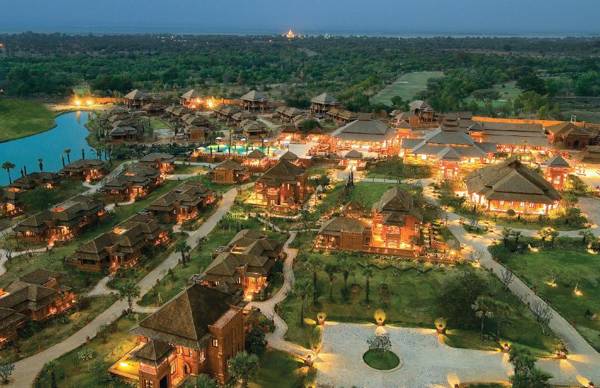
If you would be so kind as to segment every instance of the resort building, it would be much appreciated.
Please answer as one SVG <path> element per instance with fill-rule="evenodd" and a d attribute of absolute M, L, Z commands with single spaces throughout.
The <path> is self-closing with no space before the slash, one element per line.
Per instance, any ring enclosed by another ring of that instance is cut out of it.
<path fill-rule="evenodd" d="M 200 284 L 233 292 L 242 291 L 246 301 L 255 299 L 268 284 L 268 279 L 276 261 L 285 258 L 282 250 L 283 244 L 273 239 L 266 238 L 267 236 L 256 230 L 244 229 L 238 233 L 224 249 L 215 256 L 213 261 L 206 269 L 200 278 Z"/>
<path fill-rule="evenodd" d="M 151 204 L 148 209 L 161 223 L 181 223 L 198 218 L 202 210 L 216 202 L 217 198 L 217 194 L 213 191 L 208 189 L 200 182 L 195 182 L 192 181 L 183 183 L 169 192 L 160 197 Z"/>
<path fill-rule="evenodd" d="M 248 111 L 240 111 L 235 113 L 231 116 L 231 120 L 230 120 L 232 124 L 241 128 L 243 127 L 248 123 L 256 120 L 256 114 L 252 112 Z"/>
<path fill-rule="evenodd" d="M 62 274 L 41 269 L 37 269 L 24 275 L 9 285 L 0 298 L 0 347 L 15 339 L 20 328 L 28 321 L 44 321 L 71 308 L 76 302 L 76 295 L 67 287 L 61 285 Z"/>
<path fill-rule="evenodd" d="M 279 119 L 283 123 L 292 123 L 295 118 L 304 114 L 304 111 L 294 107 L 280 106 L 275 111 L 274 116 Z"/>
<path fill-rule="evenodd" d="M 311 99 L 310 112 L 313 114 L 322 114 L 327 113 L 331 109 L 339 106 L 340 105 L 336 98 L 328 93 L 326 92 Z"/>
<path fill-rule="evenodd" d="M 310 191 L 307 181 L 307 175 L 305 169 L 284 159 L 280 159 L 277 164 L 269 169 L 256 181 L 253 200 L 255 204 L 266 206 L 268 210 L 278 213 L 283 213 L 296 212 L 308 198 Z"/>
<path fill-rule="evenodd" d="M 173 155 L 165 153 L 151 153 L 146 155 L 139 160 L 139 164 L 158 170 L 162 174 L 168 174 L 173 172 L 175 167 L 175 158 Z"/>
<path fill-rule="evenodd" d="M 227 159 L 219 164 L 210 172 L 211 180 L 213 183 L 224 184 L 236 184 L 244 182 L 250 179 L 250 174 L 247 167 L 231 159 Z"/>
<path fill-rule="evenodd" d="M 126 101 L 128 108 L 133 109 L 140 109 L 145 103 L 151 99 L 148 94 L 137 89 L 130 92 L 124 96 L 125 101 Z"/>
<path fill-rule="evenodd" d="M 361 171 L 366 169 L 367 162 L 364 159 L 364 155 L 360 152 L 355 149 L 353 149 L 345 153 L 345 154 L 338 164 L 338 168 L 344 169 L 350 167 L 356 171 Z"/>
<path fill-rule="evenodd" d="M 358 114 L 355 113 L 348 110 L 342 109 L 338 107 L 331 107 L 327 112 L 327 116 L 333 120 L 339 125 L 346 124 L 355 120 L 358 118 Z"/>
<path fill-rule="evenodd" d="M 415 127 L 435 127 L 438 123 L 438 119 L 436 114 L 432 107 L 426 102 L 422 100 L 414 100 L 409 105 L 409 113 L 408 122 L 410 126 Z"/>
<path fill-rule="evenodd" d="M 201 96 L 200 92 L 194 89 L 192 89 L 188 91 L 181 95 L 180 99 L 180 103 L 182 106 L 194 108 L 198 106 L 201 102 L 202 94 Z"/>
<path fill-rule="evenodd" d="M 0 192 L 0 216 L 9 217 L 13 217 L 23 213 L 24 209 L 23 203 L 19 199 L 19 192 L 13 188 L 9 187 L 3 189 Z"/>
<path fill-rule="evenodd" d="M 143 128 L 139 127 L 127 126 L 117 126 L 109 131 L 108 135 L 111 141 L 116 141 L 114 142 L 123 141 L 135 141 L 140 140 L 143 136 Z"/>
<path fill-rule="evenodd" d="M 72 239 L 87 228 L 97 223 L 105 213 L 103 202 L 90 196 L 78 196 L 51 208 L 29 217 L 15 226 L 14 230 L 18 238 L 35 240 L 36 241 L 48 241 L 48 244 L 67 241 Z"/>
<path fill-rule="evenodd" d="M 332 146 L 335 151 L 340 151 L 356 149 L 362 152 L 372 152 L 381 155 L 390 155 L 398 153 L 400 141 L 397 137 L 396 131 L 380 120 L 372 119 L 366 115 L 337 129 L 331 134 Z"/>
<path fill-rule="evenodd" d="M 102 161 L 97 159 L 82 159 L 70 163 L 63 167 L 59 174 L 65 177 L 73 178 L 87 182 L 94 182 L 102 179 L 107 172 L 106 164 Z"/>
<path fill-rule="evenodd" d="M 591 144 L 595 143 L 599 135 L 598 129 L 589 128 L 584 126 L 579 126 L 572 122 L 565 122 L 557 125 L 546 127 L 546 131 L 549 141 L 553 144 L 560 144 L 566 148 L 571 149 L 582 149 Z"/>
<path fill-rule="evenodd" d="M 593 146 L 588 146 L 578 154 L 576 156 L 576 160 L 581 163 L 585 164 L 594 165 L 600 164 L 600 146 L 595 145 Z"/>
<path fill-rule="evenodd" d="M 422 215 L 416 207 L 411 194 L 397 187 L 394 187 L 385 192 L 379 200 L 373 205 L 370 215 L 356 216 L 347 215 L 333 218 L 323 225 L 317 237 L 316 246 L 324 249 L 362 251 L 381 254 L 414 257 L 420 250 L 417 243 L 422 223 Z"/>
<path fill-rule="evenodd" d="M 511 209 L 517 214 L 548 214 L 549 211 L 558 207 L 561 197 L 554 187 L 539 174 L 524 165 L 517 158 L 510 158 L 504 162 L 479 169 L 467 176 L 466 181 L 469 198 L 474 205 L 482 209 L 493 212 L 506 212 Z"/>
<path fill-rule="evenodd" d="M 540 151 L 544 152 L 550 148 L 548 139 L 541 124 L 516 123 L 506 122 L 478 121 L 467 128 L 472 138 L 479 142 L 484 142 L 496 144 L 499 152 L 518 153 L 529 154 L 533 151 Z"/>
<path fill-rule="evenodd" d="M 239 112 L 240 110 L 237 106 L 225 105 L 221 105 L 214 109 L 214 111 L 215 115 L 218 120 L 225 121 L 227 124 L 231 122 L 233 118 L 233 115 Z"/>
<path fill-rule="evenodd" d="M 52 189 L 57 186 L 60 180 L 59 175 L 55 173 L 51 172 L 33 172 L 25 175 L 13 181 L 9 186 L 9 190 L 13 190 L 15 192 L 20 192 L 30 190 L 37 188 L 41 188 Z"/>
<path fill-rule="evenodd" d="M 159 170 L 139 163 L 135 163 L 126 167 L 122 173 L 104 184 L 104 186 L 99 190 L 112 200 L 119 201 L 127 201 L 134 200 L 138 198 L 143 198 L 160 185 L 163 181 Z"/>
<path fill-rule="evenodd" d="M 253 90 L 240 97 L 243 109 L 249 111 L 264 111 L 268 108 L 269 102 L 267 96 L 262 92 L 255 90 Z"/>
<path fill-rule="evenodd" d="M 241 123 L 241 133 L 247 142 L 254 143 L 259 143 L 262 145 L 263 140 L 269 136 L 269 131 L 267 127 L 263 123 L 253 120 L 247 120 Z"/>
<path fill-rule="evenodd" d="M 242 163 L 242 165 L 248 168 L 252 172 L 263 172 L 267 170 L 271 164 L 270 159 L 262 151 L 258 149 L 254 149 L 246 155 L 245 159 Z"/>
<path fill-rule="evenodd" d="M 227 362 L 239 352 L 244 350 L 245 339 L 243 310 L 239 305 L 239 297 L 221 291 L 196 284 L 187 288 L 165 304 L 157 311 L 144 319 L 130 332 L 138 336 L 139 344 L 130 352 L 109 369 L 111 373 L 137 381 L 140 387 L 170 388 L 179 386 L 190 376 L 196 376 L 200 374 L 207 374 L 222 384 L 228 382 Z"/>
<path fill-rule="evenodd" d="M 572 172 L 572 170 L 569 164 L 561 155 L 557 154 L 557 155 L 548 160 L 543 166 L 544 170 L 544 175 L 547 181 L 551 183 L 555 189 L 559 190 L 563 190 L 565 186 L 567 179 L 568 175 Z"/>
<path fill-rule="evenodd" d="M 70 263 L 82 271 L 97 272 L 107 271 L 112 274 L 121 268 L 129 268 L 135 266 L 141 259 L 144 252 L 153 247 L 162 245 L 169 241 L 168 232 L 160 226 L 156 218 L 148 213 L 139 213 L 116 226 L 112 230 L 97 237 L 79 246 L 70 259 Z"/>
<path fill-rule="evenodd" d="M 471 165 L 471 166 L 489 162 L 493 157 L 496 152 L 496 144 L 481 142 L 475 142 L 468 134 L 461 131 L 451 130 L 451 128 L 439 128 L 430 132 L 421 138 L 403 138 L 400 154 L 405 159 L 415 159 L 425 161 L 430 161 L 439 166 L 440 176 L 446 179 L 453 179 L 457 177 L 459 172 L 459 166 Z"/>

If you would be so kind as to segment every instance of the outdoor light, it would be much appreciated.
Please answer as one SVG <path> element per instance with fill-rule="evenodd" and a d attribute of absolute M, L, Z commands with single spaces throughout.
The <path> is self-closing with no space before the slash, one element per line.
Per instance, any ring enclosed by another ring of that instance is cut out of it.
<path fill-rule="evenodd" d="M 568 354 L 568 350 L 565 344 L 561 341 L 557 343 L 556 347 L 556 351 L 555 353 L 557 358 L 560 359 L 566 359 Z"/>
<path fill-rule="evenodd" d="M 579 289 L 578 285 L 576 285 L 573 291 L 573 292 L 575 296 L 579 297 L 583 295 L 583 292 Z"/>
<path fill-rule="evenodd" d="M 323 325 L 327 316 L 325 312 L 319 312 L 317 315 L 317 321 L 319 325 Z"/>
<path fill-rule="evenodd" d="M 511 346 L 509 342 L 503 341 L 501 344 L 501 351 L 504 353 L 509 353 L 511 349 Z"/>
<path fill-rule="evenodd" d="M 379 326 L 382 326 L 384 324 L 386 317 L 386 316 L 385 312 L 381 309 L 377 309 L 374 313 L 374 317 L 376 322 Z"/>
<path fill-rule="evenodd" d="M 446 334 L 447 323 L 446 319 L 442 318 L 437 318 L 434 322 L 437 334 L 444 335 Z"/>
<path fill-rule="evenodd" d="M 127 362 L 123 362 L 123 361 L 119 363 L 119 366 L 123 368 L 125 368 L 129 366 Z"/>

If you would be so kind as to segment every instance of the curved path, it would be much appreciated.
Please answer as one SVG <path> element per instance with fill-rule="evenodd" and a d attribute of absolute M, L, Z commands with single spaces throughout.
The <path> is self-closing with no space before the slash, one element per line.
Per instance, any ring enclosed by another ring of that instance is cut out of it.
<path fill-rule="evenodd" d="M 273 333 L 268 333 L 266 336 L 268 343 L 272 348 L 284 351 L 298 356 L 303 357 L 311 353 L 311 351 L 291 342 L 285 340 L 284 337 L 288 329 L 287 323 L 275 312 L 275 307 L 285 299 L 291 291 L 295 280 L 293 269 L 293 262 L 299 250 L 289 248 L 289 244 L 294 240 L 297 234 L 296 232 L 291 232 L 290 236 L 284 245 L 284 251 L 287 255 L 283 265 L 284 282 L 282 286 L 273 297 L 265 301 L 249 303 L 249 307 L 255 307 L 263 313 L 268 318 L 272 319 L 275 325 L 275 329 Z"/>
<path fill-rule="evenodd" d="M 41 352 L 17 362 L 14 371 L 11 383 L 7 386 L 16 387 L 30 387 L 45 364 L 84 344 L 88 339 L 93 338 L 102 327 L 118 319 L 127 308 L 127 301 L 117 301 L 87 325 L 63 341 Z M 232 188 L 224 194 L 223 198 L 215 212 L 196 230 L 192 232 L 186 241 L 193 249 L 197 246 L 200 240 L 210 233 L 218 223 L 229 211 L 234 202 L 237 192 L 237 188 Z M 145 294 L 155 285 L 157 280 L 161 279 L 167 274 L 168 270 L 175 267 L 179 263 L 180 253 L 174 252 L 143 278 L 138 284 L 141 297 Z"/>

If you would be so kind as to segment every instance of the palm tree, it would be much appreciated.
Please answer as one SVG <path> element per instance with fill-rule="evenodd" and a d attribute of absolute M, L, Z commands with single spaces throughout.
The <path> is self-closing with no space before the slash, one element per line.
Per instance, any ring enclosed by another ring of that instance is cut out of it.
<path fill-rule="evenodd" d="M 329 299 L 333 301 L 333 283 L 335 279 L 335 275 L 339 270 L 339 268 L 334 264 L 326 264 L 324 268 L 324 269 L 328 276 L 329 280 Z"/>
<path fill-rule="evenodd" d="M 195 388 L 218 388 L 218 385 L 209 375 L 205 374 L 199 374 L 196 378 L 195 384 Z"/>
<path fill-rule="evenodd" d="M 493 316 L 492 305 L 493 301 L 491 301 L 489 297 L 481 296 L 476 299 L 474 303 L 471 307 L 474 312 L 476 317 L 480 320 L 480 336 L 483 341 L 483 335 L 485 320 L 487 318 L 492 318 Z"/>
<path fill-rule="evenodd" d="M 318 271 L 323 268 L 323 264 L 319 256 L 314 255 L 310 255 L 307 260 L 304 264 L 305 268 L 312 273 L 312 281 L 313 301 L 313 305 L 316 305 L 318 298 L 318 284 L 317 286 L 318 278 Z"/>
<path fill-rule="evenodd" d="M 38 158 L 38 166 L 41 173 L 43 170 L 43 160 L 42 158 Z"/>
<path fill-rule="evenodd" d="M 70 148 L 66 148 L 64 151 L 64 154 L 66 154 L 68 163 L 70 164 L 71 160 L 70 162 L 70 156 L 71 150 Z"/>
<path fill-rule="evenodd" d="M 368 305 L 370 302 L 369 296 L 370 292 L 370 279 L 372 278 L 373 274 L 373 269 L 368 264 L 367 266 L 363 268 L 362 273 L 365 278 L 365 301 Z"/>
<path fill-rule="evenodd" d="M 349 275 L 351 274 L 354 268 L 354 263 L 347 258 L 348 257 L 343 257 L 339 262 L 339 266 L 343 276 L 344 284 L 344 289 L 346 292 L 348 288 L 347 285 Z"/>
<path fill-rule="evenodd" d="M 81 150 L 81 154 L 83 161 L 85 158 L 85 150 L 83 147 Z"/>
<path fill-rule="evenodd" d="M 188 245 L 186 240 L 181 240 L 177 242 L 175 249 L 176 252 L 180 252 L 181 254 L 181 258 L 182 264 L 186 264 L 186 255 L 191 249 L 192 248 Z"/>
<path fill-rule="evenodd" d="M 255 375 L 258 369 L 259 364 L 259 360 L 257 356 L 253 354 L 249 354 L 244 351 L 238 353 L 233 357 L 229 359 L 227 363 L 228 371 L 233 380 L 239 382 L 242 388 L 247 388 L 249 379 Z"/>
<path fill-rule="evenodd" d="M 304 326 L 304 316 L 305 302 L 307 297 L 311 292 L 311 286 L 312 288 L 311 282 L 307 279 L 301 279 L 294 284 L 294 293 L 299 296 L 301 300 L 300 317 L 300 326 Z"/>
<path fill-rule="evenodd" d="M 13 163 L 9 161 L 5 161 L 2 165 L 1 167 L 6 171 L 9 179 L 9 184 L 12 184 L 12 178 L 10 172 L 10 170 L 16 167 Z"/>
<path fill-rule="evenodd" d="M 116 288 L 118 292 L 119 296 L 119 300 L 126 299 L 128 304 L 129 310 L 127 311 L 132 311 L 133 305 L 133 299 L 140 296 L 140 288 L 133 280 L 129 280 L 124 283 L 120 285 Z"/>

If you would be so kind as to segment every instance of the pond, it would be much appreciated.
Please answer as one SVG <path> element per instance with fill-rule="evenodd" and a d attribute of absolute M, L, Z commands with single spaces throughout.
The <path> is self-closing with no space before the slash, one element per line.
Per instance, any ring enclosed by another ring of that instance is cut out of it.
<path fill-rule="evenodd" d="M 84 150 L 86 158 L 95 158 L 96 154 L 86 141 L 89 132 L 85 126 L 89 118 L 89 112 L 80 111 L 61 114 L 56 117 L 56 126 L 49 130 L 35 135 L 6 142 L 0 144 L 0 164 L 6 161 L 10 161 L 16 166 L 11 172 L 13 179 L 20 177 L 20 171 L 25 165 L 28 172 L 40 171 L 38 159 L 43 159 L 43 170 L 55 172 L 62 168 L 62 156 L 67 148 L 72 150 L 70 156 L 72 161 L 80 159 Z M 8 185 L 8 177 L 3 169 L 0 173 L 0 185 Z"/>

